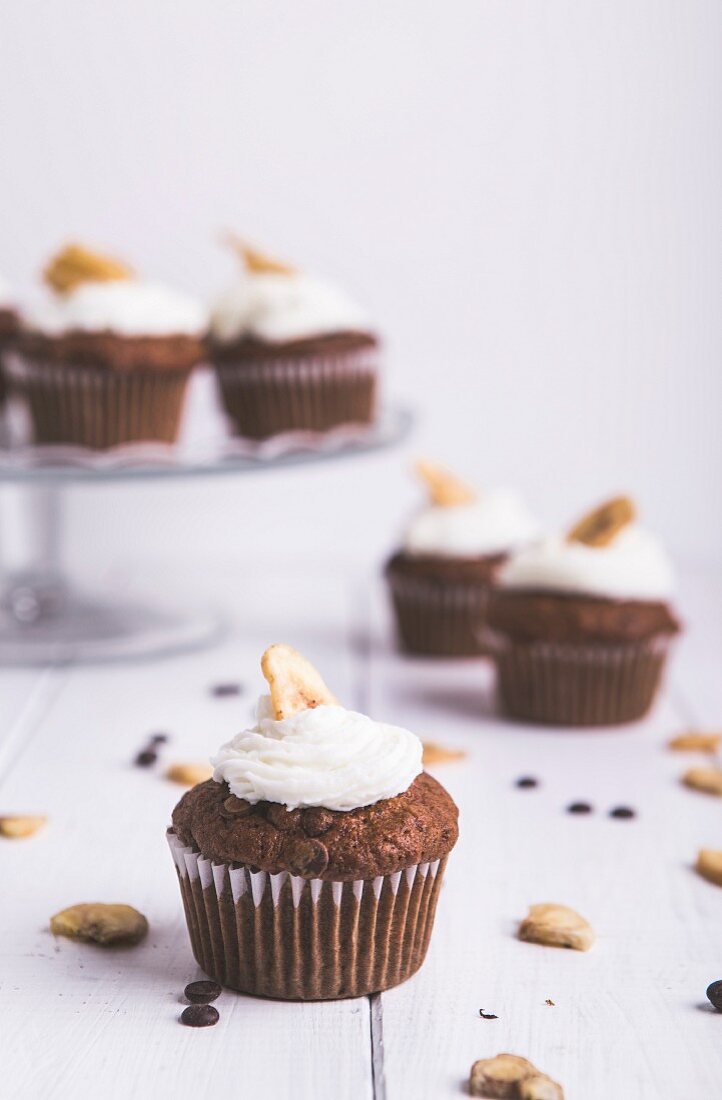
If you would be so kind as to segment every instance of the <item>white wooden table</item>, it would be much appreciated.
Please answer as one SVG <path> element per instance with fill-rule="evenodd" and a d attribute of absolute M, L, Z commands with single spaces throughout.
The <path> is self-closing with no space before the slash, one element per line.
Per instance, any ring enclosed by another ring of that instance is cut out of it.
<path fill-rule="evenodd" d="M 690 868 L 699 846 L 722 847 L 720 802 L 681 788 L 677 776 L 694 760 L 664 750 L 665 739 L 691 723 L 722 727 L 722 577 L 689 578 L 682 603 L 690 628 L 677 654 L 667 691 L 649 721 L 620 731 L 560 732 L 506 723 L 493 713 L 490 670 L 481 662 L 414 662 L 392 654 L 383 604 L 338 569 L 276 571 L 251 582 L 241 566 L 211 580 L 237 619 L 228 640 L 216 649 L 148 664 L 1 672 L 0 810 L 48 813 L 49 828 L 28 841 L 1 842 L 0 967 L 0 1096 L 4 1099 L 238 1096 L 313 1098 L 441 1098 L 462 1096 L 472 1060 L 506 1050 L 526 1056 L 565 1085 L 568 1100 L 690 1100 L 722 1096 L 722 1018 L 705 1004 L 705 987 L 722 974 L 722 890 L 699 879 Z M 326 1004 L 273 1003 L 224 992 L 217 1003 L 221 1019 L 211 1030 L 179 1026 L 184 984 L 201 976 L 192 959 L 164 831 L 180 789 L 130 762 L 147 734 L 164 730 L 172 736 L 164 760 L 202 760 L 247 721 L 262 683 L 257 663 L 264 646 L 282 639 L 307 652 L 343 701 L 469 753 L 466 760 L 437 769 L 461 807 L 461 840 L 452 856 L 427 963 L 411 982 L 379 997 Z M 113 953 L 50 936 L 47 918 L 70 903 L 96 900 L 129 902 L 147 914 L 152 930 L 142 947 Z M 515 927 L 531 902 L 567 902 L 588 917 L 599 936 L 589 955 L 524 944 L 515 939 Z M 211 684 L 240 679 L 247 689 L 241 698 L 212 698 Z M 597 811 L 584 819 L 563 812 L 569 801 L 592 801 Z M 611 820 L 606 812 L 619 803 L 637 808 L 635 821 Z M 526 773 L 540 778 L 538 790 L 518 790 L 513 781 Z"/>

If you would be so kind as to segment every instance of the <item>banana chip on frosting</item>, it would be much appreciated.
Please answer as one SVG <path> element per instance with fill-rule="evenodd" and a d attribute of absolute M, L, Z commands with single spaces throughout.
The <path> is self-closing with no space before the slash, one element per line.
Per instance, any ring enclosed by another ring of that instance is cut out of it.
<path fill-rule="evenodd" d="M 430 497 L 433 503 L 442 507 L 451 507 L 471 503 L 476 499 L 476 495 L 472 488 L 467 485 L 449 470 L 442 466 L 421 458 L 415 465 L 415 471 L 425 484 Z"/>
<path fill-rule="evenodd" d="M 302 711 L 315 708 L 320 705 L 335 704 L 336 700 L 313 665 L 294 649 L 286 644 L 275 644 L 268 648 L 263 655 L 261 662 L 262 672 L 269 685 L 272 704 L 276 720 L 282 720 Z"/>
<path fill-rule="evenodd" d="M 611 544 L 621 530 L 633 521 L 636 516 L 635 505 L 629 497 L 619 496 L 608 501 L 588 513 L 572 527 L 567 536 L 568 541 L 579 542 L 592 547 L 603 547 Z"/>
<path fill-rule="evenodd" d="M 78 244 L 70 244 L 55 256 L 44 269 L 43 276 L 45 282 L 58 292 L 63 293 L 71 291 L 85 282 L 102 282 L 126 280 L 132 278 L 134 273 L 130 267 L 117 259 L 93 252 Z"/>
<path fill-rule="evenodd" d="M 292 275 L 296 273 L 296 269 L 290 265 L 273 257 L 250 245 L 242 238 L 232 232 L 227 232 L 224 236 L 224 242 L 228 244 L 240 258 L 248 272 L 255 275 L 269 274 Z"/>

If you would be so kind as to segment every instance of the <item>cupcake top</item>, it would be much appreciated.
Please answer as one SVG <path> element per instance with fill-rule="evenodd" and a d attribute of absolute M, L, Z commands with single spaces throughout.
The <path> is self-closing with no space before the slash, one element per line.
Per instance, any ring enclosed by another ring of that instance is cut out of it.
<path fill-rule="evenodd" d="M 270 686 L 270 695 L 261 697 L 256 723 L 223 746 L 213 760 L 214 778 L 188 792 L 173 812 L 173 826 L 179 838 L 209 859 L 238 862 L 275 873 L 284 870 L 301 876 L 348 880 L 375 877 L 445 856 L 457 839 L 456 807 L 440 785 L 422 771 L 422 744 L 410 731 L 373 720 L 338 704 L 315 669 L 289 646 L 276 645 L 265 652 L 261 666 Z"/>
<path fill-rule="evenodd" d="M 126 337 L 201 336 L 207 323 L 206 309 L 192 297 L 164 285 L 137 278 L 131 269 L 121 261 L 90 251 L 79 245 L 69 245 L 50 261 L 43 274 L 52 294 L 28 308 L 25 318 L 25 326 L 29 331 L 52 337 L 73 333 L 111 333 Z"/>
<path fill-rule="evenodd" d="M 229 344 L 244 339 L 252 339 L 271 344 L 281 344 L 342 333 L 369 333 L 368 321 L 364 311 L 335 286 L 266 256 L 233 238 L 232 242 L 242 261 L 242 268 L 236 283 L 220 296 L 211 310 L 210 329 L 212 338 L 219 344 Z"/>
<path fill-rule="evenodd" d="M 587 515 L 568 534 L 548 537 L 515 553 L 502 567 L 497 578 L 498 586 L 504 590 L 533 591 L 573 594 L 622 600 L 667 601 L 674 593 L 674 576 L 670 559 L 659 541 L 636 521 L 636 510 L 629 498 L 619 497 L 608 502 Z"/>
<path fill-rule="evenodd" d="M 504 489 L 480 492 L 465 484 L 448 470 L 427 461 L 419 461 L 415 469 L 426 485 L 429 501 L 411 520 L 405 532 L 404 549 L 407 554 L 459 558 L 493 556 L 505 553 L 535 538 L 539 532 L 538 525 L 520 497 L 511 491 Z"/>

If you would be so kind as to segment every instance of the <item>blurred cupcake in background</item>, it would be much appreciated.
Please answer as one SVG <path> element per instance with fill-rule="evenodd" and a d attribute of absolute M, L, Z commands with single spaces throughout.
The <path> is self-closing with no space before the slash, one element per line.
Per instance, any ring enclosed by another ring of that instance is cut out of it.
<path fill-rule="evenodd" d="M 203 356 L 202 338 L 207 322 L 206 310 L 192 298 L 174 289 L 138 278 L 125 263 L 74 244 L 67 247 L 51 260 L 43 273 L 51 295 L 34 305 L 23 319 L 23 330 L 8 368 L 14 387 L 27 399 L 37 443 L 72 444 L 99 449 L 137 441 L 175 442 L 179 428 L 185 392 L 190 372 Z"/>
<path fill-rule="evenodd" d="M 626 497 L 618 497 L 589 513 L 565 535 L 550 537 L 515 554 L 501 569 L 488 611 L 501 702 L 508 714 L 534 722 L 579 726 L 619 724 L 641 718 L 651 706 L 661 679 L 670 644 L 681 628 L 670 602 L 675 585 L 670 560 L 657 539 L 637 523 L 635 505 Z"/>
<path fill-rule="evenodd" d="M 217 372 L 223 405 L 238 434 L 259 440 L 290 431 L 323 432 L 345 424 L 369 424 L 374 418 L 380 343 L 362 310 L 335 286 L 266 256 L 233 237 L 232 244 L 242 263 L 236 283 L 217 300 L 211 314 L 210 333 L 211 358 Z"/>
<path fill-rule="evenodd" d="M 468 486 L 445 468 L 426 461 L 417 462 L 416 470 L 426 487 L 429 500 L 411 520 L 407 528 L 403 546 L 387 563 L 385 571 L 396 616 L 400 645 L 409 653 L 439 656 L 474 656 L 486 653 L 484 633 L 488 600 L 492 582 L 499 568 L 511 551 L 529 542 L 538 534 L 538 525 L 520 498 L 513 492 L 503 489 L 481 491 Z"/>
<path fill-rule="evenodd" d="M 0 275 L 0 407 L 4 404 L 7 388 L 3 364 L 7 351 L 13 347 L 20 325 L 20 321 L 14 298 L 9 284 Z"/>

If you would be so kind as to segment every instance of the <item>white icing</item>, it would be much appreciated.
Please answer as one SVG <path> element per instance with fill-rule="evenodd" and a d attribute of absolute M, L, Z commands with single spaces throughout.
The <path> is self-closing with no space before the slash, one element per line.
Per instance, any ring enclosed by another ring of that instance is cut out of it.
<path fill-rule="evenodd" d="M 482 556 L 508 551 L 537 537 L 539 533 L 539 526 L 522 500 L 511 491 L 501 489 L 482 493 L 478 499 L 470 503 L 448 507 L 432 505 L 423 508 L 412 520 L 408 527 L 404 542 L 406 552 L 413 555 L 427 554 L 454 557 Z"/>
<path fill-rule="evenodd" d="M 48 296 L 29 308 L 25 321 L 27 328 L 50 335 L 57 335 L 74 330 L 98 333 L 107 331 L 129 336 L 201 335 L 207 326 L 207 310 L 191 296 L 159 284 L 133 279 L 123 280 L 86 282 L 67 293 Z"/>
<path fill-rule="evenodd" d="M 230 343 L 246 335 L 272 344 L 340 332 L 368 330 L 368 321 L 362 310 L 334 286 L 309 275 L 300 273 L 286 274 L 275 273 L 261 274 L 244 273 L 239 280 L 220 297 L 211 311 L 211 333 L 220 343 Z"/>
<path fill-rule="evenodd" d="M 515 554 L 502 568 L 498 577 L 499 585 L 506 588 L 535 589 L 592 595 L 612 598 L 646 600 L 667 600 L 675 590 L 673 568 L 665 550 L 654 536 L 635 523 L 622 530 L 609 546 L 595 547 L 568 540 L 562 536 L 550 537 Z"/>
<path fill-rule="evenodd" d="M 374 721 L 368 717 L 337 705 L 325 705 L 300 712 L 284 720 L 274 719 L 269 695 L 259 699 L 256 724 L 250 729 L 243 731 L 222 747 L 211 761 L 216 782 L 227 782 L 232 793 L 254 804 L 262 800 L 284 804 L 288 809 L 317 806 L 333 810 L 347 811 L 393 797 L 405 791 L 422 771 L 422 744 L 414 734 L 403 728 Z"/>

